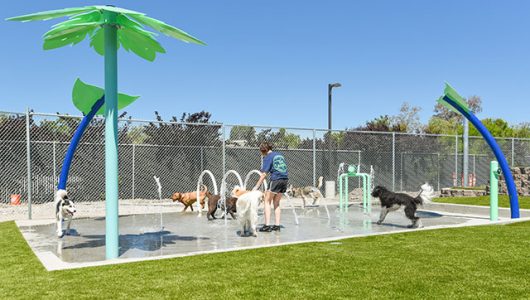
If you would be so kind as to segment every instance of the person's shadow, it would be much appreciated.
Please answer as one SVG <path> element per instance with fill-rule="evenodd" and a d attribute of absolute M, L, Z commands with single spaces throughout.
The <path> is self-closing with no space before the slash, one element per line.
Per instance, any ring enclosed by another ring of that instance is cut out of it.
<path fill-rule="evenodd" d="M 209 240 L 207 237 L 185 236 L 180 236 L 164 230 L 164 231 L 149 232 L 138 234 L 125 234 L 119 236 L 119 243 L 120 247 L 119 252 L 120 255 L 132 249 L 136 249 L 146 251 L 156 251 L 168 245 L 172 245 L 179 241 Z M 105 235 L 77 235 L 77 237 L 81 237 L 87 240 L 78 244 L 66 246 L 62 248 L 63 250 L 70 249 L 95 248 L 105 246 Z"/>

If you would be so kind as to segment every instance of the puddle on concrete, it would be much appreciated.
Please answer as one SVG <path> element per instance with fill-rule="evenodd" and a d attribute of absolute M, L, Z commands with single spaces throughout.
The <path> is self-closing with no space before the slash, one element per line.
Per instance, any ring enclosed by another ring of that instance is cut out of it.
<path fill-rule="evenodd" d="M 278 245 L 290 243 L 342 237 L 354 235 L 366 235 L 403 230 L 410 224 L 402 211 L 390 213 L 382 225 L 374 224 L 379 214 L 378 208 L 374 207 L 371 215 L 365 215 L 359 207 L 350 207 L 347 213 L 339 213 L 336 206 L 329 206 L 331 219 L 328 219 L 324 207 L 306 209 L 296 208 L 299 224 L 295 225 L 295 219 L 291 209 L 282 209 L 282 227 L 280 232 L 258 233 L 258 237 L 241 237 L 237 233 L 240 229 L 238 221 L 230 218 L 208 221 L 204 213 L 200 218 L 197 213 L 171 213 L 119 216 L 120 233 L 120 258 L 138 258 L 185 254 L 224 250 L 232 250 L 241 248 Z M 90 262 L 103 261 L 105 257 L 105 218 L 85 218 L 83 219 L 74 219 L 70 233 L 62 238 L 55 237 L 55 224 L 19 227 L 34 252 L 52 252 L 64 262 Z M 418 211 L 418 216 L 422 218 L 423 226 L 428 227 L 443 225 L 456 225 L 465 223 L 472 219 L 471 217 L 447 216 L 434 212 Z M 264 218 L 260 216 L 260 223 Z M 340 241 L 334 244 L 341 245 Z"/>

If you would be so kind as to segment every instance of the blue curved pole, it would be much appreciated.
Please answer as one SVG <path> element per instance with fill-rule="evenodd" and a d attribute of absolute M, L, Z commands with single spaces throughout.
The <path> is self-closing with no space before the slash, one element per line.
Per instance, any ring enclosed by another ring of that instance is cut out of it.
<path fill-rule="evenodd" d="M 512 174 L 507 161 L 504 155 L 499 146 L 491 134 L 482 123 L 474 114 L 463 109 L 448 97 L 444 95 L 444 100 L 457 110 L 472 123 L 475 127 L 481 134 L 488 144 L 492 150 L 503 172 L 505 180 L 507 185 L 510 201 L 511 218 L 520 218 L 518 196 L 515 184 L 513 178 Z"/>
<path fill-rule="evenodd" d="M 102 106 L 104 103 L 104 96 L 102 96 L 93 106 L 90 111 L 82 120 L 79 125 L 74 134 L 71 142 L 67 150 L 63 163 L 59 179 L 58 190 L 66 190 L 67 179 L 72 160 L 76 149 L 83 134 L 86 128 L 96 113 Z"/>

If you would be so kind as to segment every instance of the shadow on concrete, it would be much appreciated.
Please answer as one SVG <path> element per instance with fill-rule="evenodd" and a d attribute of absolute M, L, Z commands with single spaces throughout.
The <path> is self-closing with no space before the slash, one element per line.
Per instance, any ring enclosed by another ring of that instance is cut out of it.
<path fill-rule="evenodd" d="M 427 211 L 423 211 L 419 210 L 416 212 L 416 216 L 422 218 L 439 218 L 443 216 L 444 215 L 435 212 Z"/>
<path fill-rule="evenodd" d="M 159 231 L 155 232 L 149 232 L 138 234 L 127 234 L 119 236 L 119 241 L 120 249 L 119 251 L 120 255 L 132 249 L 136 249 L 146 251 L 156 251 L 167 245 L 172 245 L 179 241 L 210 240 L 206 237 L 186 236 L 181 236 L 173 234 L 169 231 Z M 64 247 L 63 249 L 95 248 L 105 246 L 105 235 L 78 235 L 87 241 L 74 245 Z"/>
<path fill-rule="evenodd" d="M 106 218 L 104 217 L 96 217 L 91 219 L 94 219 L 92 220 L 99 221 L 105 221 Z M 131 216 L 133 215 L 120 215 L 117 217 L 122 218 Z"/>

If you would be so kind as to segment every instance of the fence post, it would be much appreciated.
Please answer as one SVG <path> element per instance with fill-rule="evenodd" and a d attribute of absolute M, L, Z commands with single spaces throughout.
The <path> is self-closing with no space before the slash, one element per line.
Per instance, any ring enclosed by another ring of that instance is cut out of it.
<path fill-rule="evenodd" d="M 362 151 L 358 150 L 358 164 L 360 170 L 361 162 L 361 152 Z M 358 177 L 358 185 L 356 186 L 360 187 L 361 185 L 360 181 L 361 179 L 362 178 Z M 371 190 L 371 187 L 370 188 Z"/>
<path fill-rule="evenodd" d="M 395 190 L 395 132 L 392 132 L 392 189 Z"/>
<path fill-rule="evenodd" d="M 204 150 L 202 146 L 200 146 L 200 165 L 201 173 L 204 169 L 205 171 L 204 166 Z"/>
<path fill-rule="evenodd" d="M 312 151 L 313 169 L 313 184 L 317 185 L 316 180 L 316 129 L 313 129 L 313 136 Z"/>
<path fill-rule="evenodd" d="M 463 179 L 462 186 L 467 187 L 469 183 L 468 182 L 468 163 L 469 143 L 469 123 L 467 118 L 464 118 L 464 122 L 463 143 Z"/>
<path fill-rule="evenodd" d="M 437 173 L 437 190 L 440 191 L 440 153 L 437 153 L 438 160 Z"/>
<path fill-rule="evenodd" d="M 511 154 L 511 163 L 512 169 L 515 165 L 515 138 L 512 137 L 512 141 Z"/>
<path fill-rule="evenodd" d="M 135 199 L 135 145 L 133 142 L 132 147 L 132 183 L 132 193 L 131 198 L 134 199 Z"/>
<path fill-rule="evenodd" d="M 459 176 L 458 171 L 458 135 L 455 135 L 455 172 L 456 184 L 454 185 L 458 186 L 458 180 Z"/>
<path fill-rule="evenodd" d="M 400 163 L 400 191 L 403 191 L 403 163 L 404 155 L 403 151 L 400 155 L 401 158 Z"/>
<path fill-rule="evenodd" d="M 221 125 L 222 137 L 222 171 L 223 177 L 226 172 L 226 150 L 225 131 L 225 125 L 223 124 Z"/>
<path fill-rule="evenodd" d="M 57 184 L 56 169 L 56 141 L 53 141 L 52 146 L 52 152 L 53 160 L 52 158 L 53 168 L 53 189 L 55 192 Z"/>
<path fill-rule="evenodd" d="M 28 219 L 32 220 L 32 184 L 31 179 L 32 181 L 31 164 L 31 158 L 30 135 L 30 111 L 29 106 L 26 110 L 26 149 L 27 153 L 26 157 L 27 161 L 26 160 L 27 166 L 27 186 L 28 208 Z"/>
<path fill-rule="evenodd" d="M 476 177 L 476 154 L 474 154 L 473 157 L 473 175 L 475 179 Z M 476 181 L 475 184 L 476 186 Z"/>

